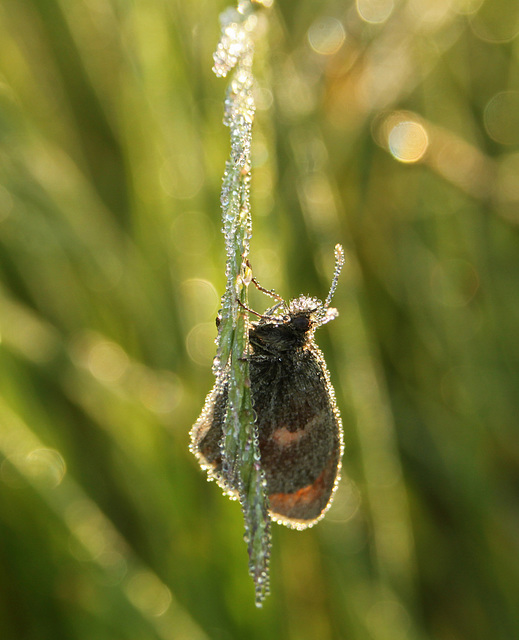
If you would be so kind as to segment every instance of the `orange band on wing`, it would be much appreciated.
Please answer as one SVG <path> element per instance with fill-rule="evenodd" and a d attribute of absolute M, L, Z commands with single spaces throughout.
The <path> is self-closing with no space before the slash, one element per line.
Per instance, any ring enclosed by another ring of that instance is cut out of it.
<path fill-rule="evenodd" d="M 308 433 L 305 429 L 294 431 L 289 430 L 284 426 L 277 429 L 272 433 L 271 438 L 277 445 L 283 447 L 288 446 L 293 443 L 298 441 Z"/>
<path fill-rule="evenodd" d="M 276 493 L 269 496 L 271 510 L 275 513 L 290 517 L 296 517 L 309 520 L 314 518 L 321 512 L 323 505 L 327 503 L 330 491 L 330 487 L 325 481 L 325 476 L 330 473 L 327 467 L 316 479 L 313 483 L 306 486 L 292 493 Z"/>

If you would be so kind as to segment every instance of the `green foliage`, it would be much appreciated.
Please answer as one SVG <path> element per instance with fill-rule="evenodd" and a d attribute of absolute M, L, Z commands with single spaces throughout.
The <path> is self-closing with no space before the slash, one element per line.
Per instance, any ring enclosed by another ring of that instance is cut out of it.
<path fill-rule="evenodd" d="M 328 288 L 335 243 L 345 246 L 346 265 L 333 301 L 341 315 L 319 333 L 343 417 L 346 449 L 341 486 L 326 520 L 304 533 L 272 526 L 271 595 L 257 611 L 247 566 L 241 509 L 206 480 L 188 449 L 189 431 L 213 382 L 214 321 L 227 280 L 220 213 L 221 175 L 229 151 L 228 130 L 222 124 L 223 83 L 212 74 L 212 54 L 219 37 L 218 15 L 229 2 L 140 0 L 3 0 L 0 11 L 0 637 L 7 640 L 225 638 L 392 640 L 396 638 L 498 640 L 517 637 L 518 523 L 519 305 L 519 233 L 518 12 L 515 0 L 390 1 L 346 3 L 281 0 L 258 21 L 255 72 L 258 84 L 252 155 L 252 211 L 254 227 L 250 259 L 259 281 L 288 298 L 304 293 L 323 298 Z M 251 290 L 250 306 L 260 312 L 272 302 Z"/>

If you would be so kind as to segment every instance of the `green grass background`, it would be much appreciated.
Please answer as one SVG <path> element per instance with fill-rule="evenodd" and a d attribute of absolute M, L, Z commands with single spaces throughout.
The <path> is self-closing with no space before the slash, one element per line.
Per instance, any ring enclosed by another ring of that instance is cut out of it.
<path fill-rule="evenodd" d="M 342 484 L 328 517 L 312 530 L 297 532 L 273 527 L 272 592 L 261 610 L 255 609 L 239 507 L 207 481 L 188 450 L 188 433 L 212 384 L 214 321 L 225 282 L 223 238 L 220 233 L 219 189 L 230 141 L 221 120 L 226 83 L 210 72 L 224 0 L 2 0 L 0 11 L 0 634 L 2 640 L 294 639 L 367 639 L 510 640 L 519 637 L 519 79 L 519 11 L 517 1 L 396 0 L 388 18 L 377 23 L 362 20 L 354 2 L 279 0 L 257 28 L 258 111 L 254 134 L 252 265 L 259 281 L 288 298 L 304 293 L 325 297 L 333 269 L 333 245 L 342 242 L 348 259 L 334 302 L 341 316 L 319 333 L 343 416 L 346 446 Z M 387 149 L 392 122 L 413 121 L 428 137 L 429 147 L 420 162 L 400 163 Z M 339 28 L 341 22 L 347 38 L 334 54 L 322 55 L 310 47 L 309 30 L 326 42 Z M 390 2 L 358 5 L 381 16 Z M 253 308 L 264 309 L 271 301 L 251 291 Z"/>

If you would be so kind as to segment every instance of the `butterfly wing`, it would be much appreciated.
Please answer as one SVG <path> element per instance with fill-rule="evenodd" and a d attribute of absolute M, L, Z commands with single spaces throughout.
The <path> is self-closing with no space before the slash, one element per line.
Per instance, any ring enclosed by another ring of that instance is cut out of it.
<path fill-rule="evenodd" d="M 324 360 L 319 349 L 314 344 L 293 358 L 287 353 L 284 358 L 252 357 L 250 367 L 254 409 L 256 413 L 262 464 L 266 477 L 272 518 L 279 522 L 293 528 L 304 528 L 312 525 L 323 517 L 329 507 L 338 482 L 343 448 L 341 420 Z"/>

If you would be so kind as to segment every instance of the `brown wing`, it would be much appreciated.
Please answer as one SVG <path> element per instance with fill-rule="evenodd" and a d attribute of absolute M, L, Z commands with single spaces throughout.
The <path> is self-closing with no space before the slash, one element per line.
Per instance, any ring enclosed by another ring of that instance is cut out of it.
<path fill-rule="evenodd" d="M 227 384 L 217 381 L 211 391 L 206 398 L 203 409 L 197 421 L 192 428 L 190 434 L 191 440 L 190 449 L 197 458 L 202 468 L 208 472 L 209 477 L 215 479 L 225 492 L 234 494 L 234 489 L 227 484 L 222 474 L 222 462 L 220 444 L 222 438 L 227 402 Z"/>
<path fill-rule="evenodd" d="M 291 357 L 277 358 L 252 357 L 251 362 L 251 385 L 257 421 L 262 463 L 266 476 L 272 514 L 274 518 L 289 526 L 302 527 L 312 524 L 323 515 L 329 504 L 338 480 L 342 450 L 342 428 L 332 386 L 320 351 L 314 345 Z"/>

